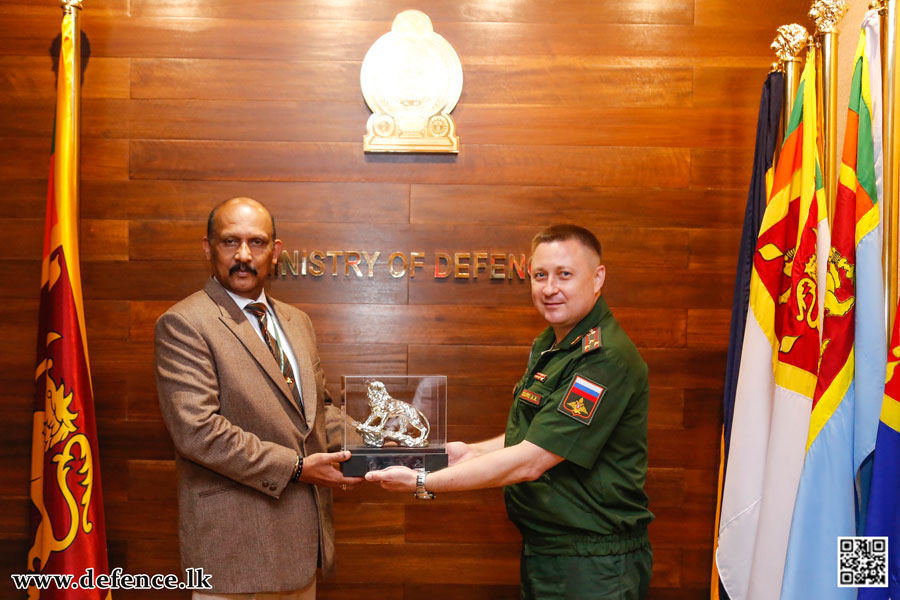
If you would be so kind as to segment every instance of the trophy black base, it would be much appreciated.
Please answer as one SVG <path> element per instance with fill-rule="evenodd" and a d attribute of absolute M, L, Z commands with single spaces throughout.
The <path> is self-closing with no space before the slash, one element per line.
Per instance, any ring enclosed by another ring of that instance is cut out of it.
<path fill-rule="evenodd" d="M 369 471 L 382 469 L 394 465 L 404 466 L 414 469 L 424 469 L 430 472 L 439 470 L 448 466 L 448 456 L 445 450 L 441 449 L 413 448 L 365 448 L 352 450 L 351 458 L 340 465 L 343 475 L 349 477 L 362 477 Z"/>

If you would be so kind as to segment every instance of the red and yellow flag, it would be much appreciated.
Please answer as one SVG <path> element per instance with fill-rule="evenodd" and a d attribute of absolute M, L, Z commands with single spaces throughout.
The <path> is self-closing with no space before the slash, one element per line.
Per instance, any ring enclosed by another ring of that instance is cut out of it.
<path fill-rule="evenodd" d="M 68 6 L 62 22 L 58 80 L 56 121 L 48 191 L 43 252 L 38 343 L 37 349 L 30 494 L 32 502 L 33 542 L 28 554 L 27 570 L 31 573 L 74 575 L 76 583 L 91 568 L 95 575 L 108 573 L 108 566 L 95 419 L 85 330 L 78 247 L 78 200 L 80 53 L 79 8 Z M 107 590 L 74 589 L 62 590 L 51 584 L 47 589 L 29 588 L 28 598 L 102 599 L 111 597 Z"/>
<path fill-rule="evenodd" d="M 835 539 L 855 535 L 865 521 L 865 497 L 862 489 L 867 479 L 863 466 L 875 446 L 879 413 L 883 398 L 886 348 L 878 181 L 882 150 L 880 140 L 881 69 L 878 12 L 872 9 L 862 23 L 851 82 L 846 131 L 828 257 L 824 262 L 823 331 L 821 357 L 806 443 L 806 454 L 793 512 L 781 599 L 812 598 L 819 600 L 857 600 L 857 589 L 837 586 L 852 583 L 835 560 Z"/>

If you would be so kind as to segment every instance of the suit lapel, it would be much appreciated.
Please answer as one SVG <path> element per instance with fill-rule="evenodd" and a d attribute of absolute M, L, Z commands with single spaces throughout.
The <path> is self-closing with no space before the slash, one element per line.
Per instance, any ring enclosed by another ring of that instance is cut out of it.
<path fill-rule="evenodd" d="M 301 413 L 288 386 L 274 358 L 265 343 L 256 332 L 245 314 L 237 305 L 218 282 L 211 278 L 205 288 L 206 292 L 221 309 L 220 319 L 231 331 L 259 366 L 276 385 L 289 404 L 299 413 Z"/>
<path fill-rule="evenodd" d="M 305 415 L 308 423 L 314 423 L 317 407 L 316 380 L 309 353 L 304 350 L 308 337 L 301 324 L 292 319 L 287 311 L 282 310 L 282 304 L 267 296 L 270 305 L 275 312 L 286 338 L 287 338 L 299 370 L 298 376 L 300 381 Z"/>

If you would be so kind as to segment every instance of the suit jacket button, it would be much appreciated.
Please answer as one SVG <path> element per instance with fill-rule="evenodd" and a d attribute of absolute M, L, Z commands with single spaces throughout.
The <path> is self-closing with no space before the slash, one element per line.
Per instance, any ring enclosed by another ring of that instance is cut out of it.
<path fill-rule="evenodd" d="M 269 488 L 271 491 L 275 491 L 277 488 L 277 486 L 275 484 L 271 484 L 269 487 Z"/>
<path fill-rule="evenodd" d="M 269 481 L 267 480 L 263 480 L 262 483 L 262 485 L 264 488 L 269 486 Z"/>

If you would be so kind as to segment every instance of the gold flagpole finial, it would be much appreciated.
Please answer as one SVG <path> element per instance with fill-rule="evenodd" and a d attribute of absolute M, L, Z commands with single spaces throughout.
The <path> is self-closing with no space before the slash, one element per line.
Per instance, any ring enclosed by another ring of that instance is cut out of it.
<path fill-rule="evenodd" d="M 61 7 L 65 13 L 71 13 L 76 9 L 83 10 L 82 0 L 60 0 Z"/>
<path fill-rule="evenodd" d="M 835 32 L 838 24 L 846 14 L 848 10 L 845 0 L 816 0 L 813 4 L 808 14 L 810 18 L 816 23 L 816 31 L 821 34 Z"/>
<path fill-rule="evenodd" d="M 777 30 L 775 39 L 770 46 L 775 53 L 781 63 L 794 60 L 801 50 L 805 47 L 810 36 L 805 28 L 797 23 L 780 26 Z"/>

